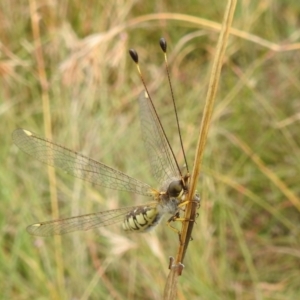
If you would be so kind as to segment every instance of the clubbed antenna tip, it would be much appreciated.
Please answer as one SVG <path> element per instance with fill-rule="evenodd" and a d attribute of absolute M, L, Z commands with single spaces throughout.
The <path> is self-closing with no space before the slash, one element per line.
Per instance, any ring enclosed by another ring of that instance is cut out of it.
<path fill-rule="evenodd" d="M 133 60 L 137 65 L 138 63 L 138 56 L 137 52 L 133 49 L 130 49 L 129 52 L 130 55 Z"/>
<path fill-rule="evenodd" d="M 160 46 L 164 53 L 165 52 L 166 54 L 167 48 L 167 43 L 165 39 L 163 38 L 162 37 L 159 41 Z"/>

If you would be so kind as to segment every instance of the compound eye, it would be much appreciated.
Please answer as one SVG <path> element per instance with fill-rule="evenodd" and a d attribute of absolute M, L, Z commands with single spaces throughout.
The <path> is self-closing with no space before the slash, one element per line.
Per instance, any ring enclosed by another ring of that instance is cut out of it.
<path fill-rule="evenodd" d="M 171 182 L 168 188 L 167 192 L 170 197 L 179 197 L 181 193 L 183 190 L 183 185 L 181 180 L 177 180 L 179 181 L 175 181 Z"/>

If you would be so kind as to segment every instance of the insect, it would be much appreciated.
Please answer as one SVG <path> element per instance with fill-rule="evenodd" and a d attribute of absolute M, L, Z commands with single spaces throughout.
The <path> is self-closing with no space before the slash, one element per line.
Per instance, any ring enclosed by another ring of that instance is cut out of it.
<path fill-rule="evenodd" d="M 167 214 L 171 215 L 168 223 L 179 218 L 181 207 L 184 206 L 188 189 L 189 173 L 182 174 L 150 96 L 139 69 L 137 52 L 131 49 L 130 54 L 136 64 L 146 92 L 141 94 L 138 101 L 140 112 L 143 139 L 151 166 L 151 170 L 159 185 L 158 189 L 153 188 L 147 184 L 131 177 L 124 173 L 51 141 L 40 137 L 28 130 L 22 129 L 16 129 L 12 135 L 14 143 L 23 151 L 41 162 L 60 169 L 74 176 L 100 186 L 113 189 L 135 193 L 152 198 L 151 203 L 105 211 L 78 216 L 32 224 L 27 227 L 27 231 L 31 234 L 40 236 L 59 235 L 74 231 L 87 230 L 120 222 L 124 231 L 146 232 L 152 229 L 162 220 L 163 216 Z M 167 46 L 165 40 L 161 39 L 160 44 L 165 54 Z M 174 102 L 177 123 L 178 121 L 176 107 Z"/>

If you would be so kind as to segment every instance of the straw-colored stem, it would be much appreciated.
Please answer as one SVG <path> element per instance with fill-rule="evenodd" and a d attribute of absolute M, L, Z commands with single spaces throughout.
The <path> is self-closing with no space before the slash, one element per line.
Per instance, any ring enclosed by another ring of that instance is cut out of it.
<path fill-rule="evenodd" d="M 196 216 L 196 212 L 197 204 L 192 201 L 194 197 L 196 189 L 196 184 L 198 181 L 202 159 L 206 142 L 214 105 L 214 101 L 216 94 L 224 56 L 228 38 L 236 5 L 236 0 L 229 0 L 227 5 L 219 38 L 210 78 L 203 116 L 202 123 L 201 123 L 199 136 L 194 163 L 194 167 L 191 178 L 189 193 L 185 210 L 185 219 L 190 221 L 183 222 L 181 233 L 181 240 L 174 264 L 171 266 L 164 293 L 164 299 L 175 299 L 177 291 L 177 286 L 178 276 L 181 275 L 182 269 L 181 265 L 183 262 L 188 245 L 191 238 L 191 234 Z"/>
<path fill-rule="evenodd" d="M 43 110 L 44 124 L 45 136 L 50 139 L 52 138 L 51 117 L 50 109 L 49 90 L 49 84 L 46 73 L 45 69 L 45 65 L 44 58 L 42 50 L 41 37 L 39 25 L 39 16 L 35 0 L 30 0 L 29 2 L 30 6 L 31 24 L 34 42 L 35 53 L 34 53 L 37 66 L 37 71 L 39 82 L 41 89 L 41 94 Z M 55 252 L 56 268 L 57 272 L 56 274 L 57 284 L 59 292 L 57 291 L 57 287 L 53 287 L 51 291 L 54 298 L 60 298 L 63 296 L 64 284 L 64 271 L 62 255 L 61 250 L 61 236 L 55 236 Z M 51 206 L 53 219 L 57 219 L 59 215 L 57 196 L 55 171 L 52 167 L 48 166 L 48 174 L 50 190 Z"/>

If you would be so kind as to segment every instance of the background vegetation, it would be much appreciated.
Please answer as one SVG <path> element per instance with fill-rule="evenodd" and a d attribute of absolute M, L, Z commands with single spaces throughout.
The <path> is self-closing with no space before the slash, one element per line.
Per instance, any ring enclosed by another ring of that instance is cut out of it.
<path fill-rule="evenodd" d="M 142 88 L 135 67 L 128 54 L 129 47 L 139 51 L 141 67 L 175 151 L 182 163 L 163 62 L 158 40 L 163 35 L 168 41 L 171 72 L 182 128 L 184 141 L 191 169 L 211 63 L 226 1 L 189 0 L 184 2 L 170 1 L 166 3 L 146 1 L 20 1 L 2 0 L 1 7 L 0 113 L 1 117 L 0 188 L 0 283 L 1 299 L 161 299 L 170 254 L 174 256 L 179 238 L 163 225 L 151 234 L 124 234 L 117 225 L 95 231 L 74 233 L 58 238 L 39 238 L 28 235 L 25 229 L 28 224 L 51 219 L 49 178 L 46 166 L 28 157 L 12 144 L 11 133 L 16 127 L 23 127 L 44 136 L 49 116 L 55 141 L 155 185 L 148 168 L 140 133 L 137 98 Z M 236 30 L 230 39 L 217 97 L 202 173 L 198 187 L 202 203 L 180 281 L 179 299 L 295 299 L 299 296 L 300 240 L 299 214 L 300 206 L 300 125 L 300 49 L 300 1 L 265 1 L 239 1 L 233 24 Z M 148 200 L 138 196 L 98 188 L 57 171 L 55 186 L 62 216 L 71 216 L 143 203 Z M 48 98 L 50 102 L 49 111 L 43 104 Z M 44 66 L 37 62 L 38 57 L 44 58 Z M 41 47 L 37 43 L 36 37 L 40 37 Z"/>

